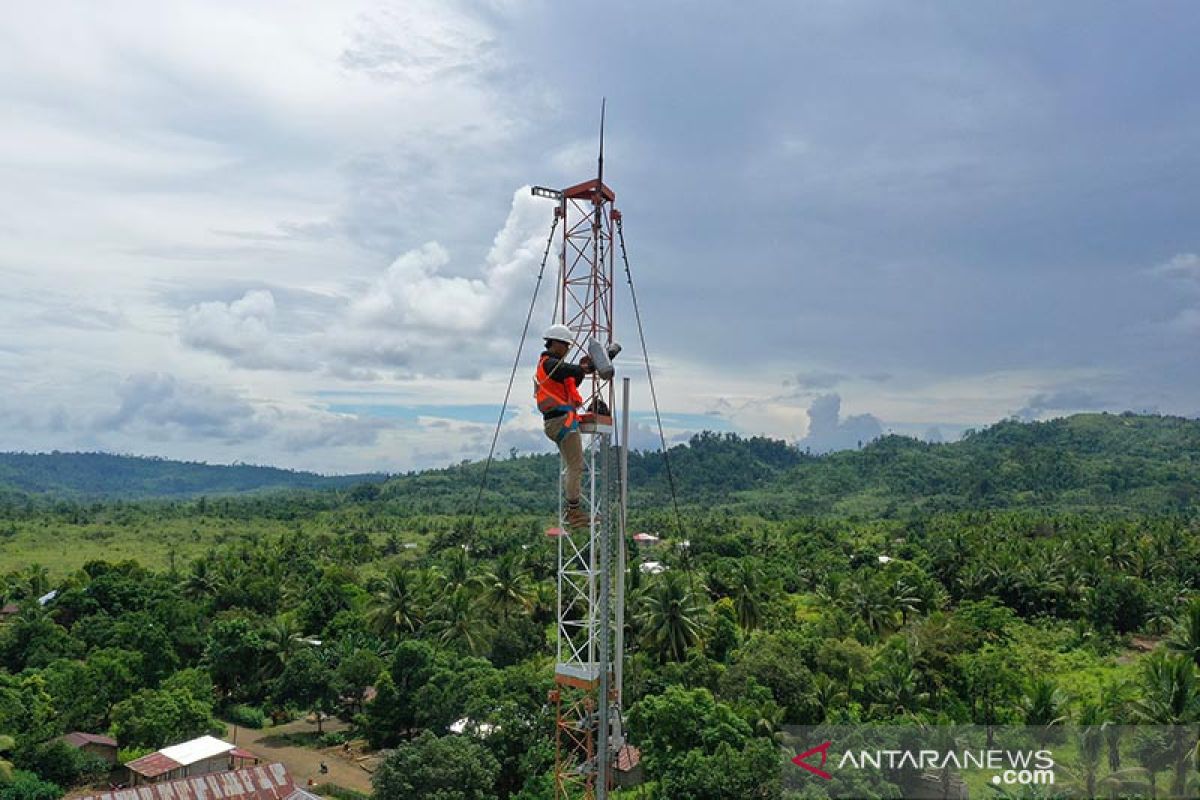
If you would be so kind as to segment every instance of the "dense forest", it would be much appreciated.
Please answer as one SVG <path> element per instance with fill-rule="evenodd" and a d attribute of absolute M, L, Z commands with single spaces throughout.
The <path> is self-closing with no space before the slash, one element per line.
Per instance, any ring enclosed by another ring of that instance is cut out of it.
<path fill-rule="evenodd" d="M 31 453 L 9 452 L 0 454 L 0 496 L 47 495 L 57 498 L 71 497 L 76 499 L 178 497 L 292 489 L 338 488 L 365 482 L 384 481 L 387 476 L 379 474 L 332 476 L 246 464 L 222 465 L 100 453 Z"/>
<path fill-rule="evenodd" d="M 796 788 L 787 782 L 789 726 L 832 724 L 939 726 L 955 723 L 1047 725 L 1070 765 L 1071 797 L 1195 797 L 1200 786 L 1194 740 L 1154 739 L 1146 725 L 1200 725 L 1200 422 L 1163 417 L 1084 415 L 1043 423 L 1004 422 L 946 445 L 888 436 L 855 450 L 816 457 L 776 441 L 704 433 L 669 453 L 682 513 L 673 515 L 662 453 L 631 455 L 632 527 L 660 534 L 662 543 L 640 551 L 631 542 L 625 699 L 629 739 L 640 748 L 646 781 L 621 795 L 642 798 L 800 798 L 848 791 L 839 780 Z M 0 502 L 0 600 L 14 607 L 0 627 L 0 800 L 55 800 L 68 790 L 109 780 L 105 768 L 61 743 L 59 735 L 76 730 L 113 735 L 126 759 L 229 724 L 257 727 L 323 713 L 341 719 L 335 730 L 313 730 L 311 746 L 352 745 L 379 758 L 373 786 L 380 799 L 552 798 L 553 710 L 546 702 L 552 683 L 555 546 L 542 532 L 551 519 L 556 464 L 550 457 L 513 455 L 493 466 L 479 515 L 470 515 L 482 465 L 469 464 L 335 490 L 130 502 L 16 496 Z M 899 774 L 866 796 L 905 796 L 911 775 Z M 972 796 L 1002 795 L 991 786 L 970 786 Z M 354 794 L 331 784 L 330 797 Z"/>
<path fill-rule="evenodd" d="M 1015 508 L 1139 510 L 1149 512 L 1184 510 L 1200 505 L 1200 421 L 1176 417 L 1084 414 L 1042 422 L 1005 421 L 980 431 L 968 431 L 960 442 L 934 444 L 896 435 L 882 437 L 857 449 L 818 455 L 807 454 L 779 440 L 706 432 L 670 449 L 668 461 L 658 452 L 633 452 L 630 457 L 631 503 L 635 506 L 661 505 L 669 499 L 668 462 L 680 497 L 689 503 L 720 506 L 779 519 L 802 515 L 826 514 L 892 517 L 899 513 Z M 483 465 L 466 462 L 455 467 L 396 477 L 382 486 L 382 496 L 428 512 L 452 513 L 464 510 L 474 498 L 463 486 L 479 486 Z M 487 506 L 534 511 L 552 505 L 555 456 L 513 457 L 492 466 L 488 479 Z"/>

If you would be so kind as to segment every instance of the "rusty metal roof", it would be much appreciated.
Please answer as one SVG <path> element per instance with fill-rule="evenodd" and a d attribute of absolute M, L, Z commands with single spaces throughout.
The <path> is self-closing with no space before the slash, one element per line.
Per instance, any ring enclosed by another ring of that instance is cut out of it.
<path fill-rule="evenodd" d="M 282 764 L 273 763 L 238 770 L 206 774 L 163 783 L 140 786 L 88 796 L 80 800 L 322 800 L 316 796 L 297 787 Z"/>
<path fill-rule="evenodd" d="M 181 769 L 183 765 L 159 752 L 155 752 L 124 764 L 130 770 L 148 778 L 153 778 L 176 769 Z"/>
<path fill-rule="evenodd" d="M 87 744 L 96 744 L 114 747 L 117 747 L 117 742 L 111 738 L 103 735 L 80 732 L 71 732 L 61 738 L 68 743 L 76 747 L 81 747 Z"/>
<path fill-rule="evenodd" d="M 621 747 L 618 752 L 616 768 L 622 771 L 629 771 L 636 767 L 640 762 L 641 755 L 639 748 L 626 744 Z"/>

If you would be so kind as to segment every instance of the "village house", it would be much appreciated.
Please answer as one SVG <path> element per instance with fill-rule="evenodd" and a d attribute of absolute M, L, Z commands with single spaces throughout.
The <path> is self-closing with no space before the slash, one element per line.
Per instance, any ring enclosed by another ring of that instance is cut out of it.
<path fill-rule="evenodd" d="M 64 742 L 75 748 L 99 757 L 111 765 L 116 765 L 118 758 L 118 744 L 114 739 L 102 735 L 80 732 L 72 732 L 61 737 Z"/>
<path fill-rule="evenodd" d="M 125 764 L 130 774 L 130 785 L 157 784 L 206 774 L 232 771 L 252 760 L 256 765 L 259 759 L 253 754 L 212 736 L 204 736 L 165 748 Z"/>

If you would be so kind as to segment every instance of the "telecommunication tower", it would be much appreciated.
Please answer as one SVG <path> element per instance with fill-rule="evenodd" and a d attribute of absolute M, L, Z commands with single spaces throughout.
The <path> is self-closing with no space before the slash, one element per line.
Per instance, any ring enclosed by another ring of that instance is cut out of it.
<path fill-rule="evenodd" d="M 587 530 L 569 528 L 563 521 L 564 503 L 560 472 L 559 525 L 546 532 L 557 539 L 557 636 L 554 689 L 549 697 L 556 710 L 556 799 L 581 798 L 603 800 L 608 796 L 618 758 L 629 760 L 621 718 L 624 611 L 626 462 L 628 422 L 628 378 L 624 382 L 621 405 L 622 429 L 618 447 L 613 446 L 615 391 L 612 379 L 595 372 L 579 388 L 585 405 L 579 421 L 585 448 L 585 467 L 581 501 L 591 520 Z M 556 200 L 555 223 L 562 228 L 558 244 L 558 282 L 553 321 L 567 326 L 574 336 L 574 345 L 586 351 L 588 345 L 606 347 L 614 342 L 614 231 L 620 220 L 613 190 L 603 183 L 603 110 L 597 177 L 562 190 L 534 187 L 533 195 Z"/>

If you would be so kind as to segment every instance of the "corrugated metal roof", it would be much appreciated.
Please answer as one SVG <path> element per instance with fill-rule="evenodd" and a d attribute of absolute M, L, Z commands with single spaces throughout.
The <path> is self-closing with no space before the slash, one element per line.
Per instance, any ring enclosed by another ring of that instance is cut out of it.
<path fill-rule="evenodd" d="M 155 752 L 129 762 L 125 766 L 134 772 L 148 778 L 152 778 L 182 767 L 183 765 L 159 752 Z"/>
<path fill-rule="evenodd" d="M 322 800 L 317 797 L 296 787 L 282 764 L 274 763 L 232 771 L 207 774 L 163 783 L 140 786 L 88 796 L 80 800 Z"/>
<path fill-rule="evenodd" d="M 639 748 L 626 744 L 619 749 L 618 753 L 616 766 L 618 770 L 625 771 L 630 771 L 639 764 L 641 755 Z"/>
<path fill-rule="evenodd" d="M 235 745 L 207 735 L 192 740 L 160 749 L 159 753 L 184 765 L 190 765 L 209 758 L 227 753 L 234 749 Z"/>
<path fill-rule="evenodd" d="M 97 744 L 114 747 L 117 747 L 117 742 L 109 737 L 101 735 L 81 732 L 72 732 L 61 737 L 69 743 L 77 747 L 81 747 L 87 744 Z"/>

